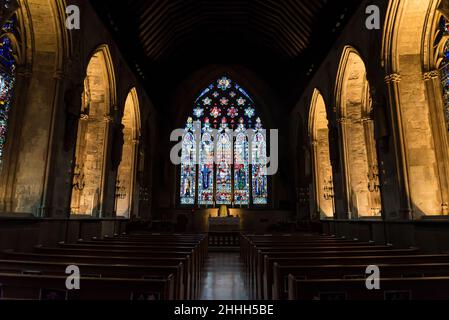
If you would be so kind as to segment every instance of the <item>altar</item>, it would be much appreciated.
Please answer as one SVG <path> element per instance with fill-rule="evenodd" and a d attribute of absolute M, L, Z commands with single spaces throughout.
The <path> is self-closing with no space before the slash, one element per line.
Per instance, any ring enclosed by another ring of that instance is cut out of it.
<path fill-rule="evenodd" d="M 210 247 L 220 248 L 236 248 L 239 246 L 239 242 L 240 232 L 241 228 L 240 217 L 231 215 L 229 210 L 226 206 L 222 206 L 218 209 L 217 216 L 210 215 L 208 223 L 209 227 L 209 243 Z"/>
<path fill-rule="evenodd" d="M 239 232 L 240 230 L 240 218 L 238 217 L 210 217 L 209 220 L 209 232 Z"/>

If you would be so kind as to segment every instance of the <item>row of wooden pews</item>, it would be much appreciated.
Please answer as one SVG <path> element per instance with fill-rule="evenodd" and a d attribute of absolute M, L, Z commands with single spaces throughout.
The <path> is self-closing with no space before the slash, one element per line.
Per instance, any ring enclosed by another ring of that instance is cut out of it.
<path fill-rule="evenodd" d="M 0 258 L 0 299 L 44 299 L 121 300 L 186 300 L 197 299 L 199 295 L 202 267 L 207 256 L 208 248 L 207 235 L 179 234 L 162 234 L 142 233 L 87 240 L 80 240 L 76 243 L 60 243 L 54 247 L 36 246 L 32 252 L 17 252 L 13 250 L 7 250 L 2 253 Z M 67 290 L 66 283 L 66 268 L 73 265 L 80 269 L 80 290 Z"/>
<path fill-rule="evenodd" d="M 371 242 L 364 242 L 333 237 L 308 234 L 274 235 L 255 235 L 241 234 L 241 257 L 245 263 L 246 284 L 249 289 L 252 299 L 269 300 L 319 300 L 422 299 L 449 299 L 449 254 L 422 254 L 418 248 L 397 249 L 390 245 L 376 245 Z M 368 290 L 366 285 L 367 269 L 371 264 L 380 268 L 380 290 Z"/>

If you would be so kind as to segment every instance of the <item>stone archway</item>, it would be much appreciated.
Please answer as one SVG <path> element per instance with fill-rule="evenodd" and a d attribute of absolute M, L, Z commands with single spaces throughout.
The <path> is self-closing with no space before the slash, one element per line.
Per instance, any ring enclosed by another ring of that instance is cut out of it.
<path fill-rule="evenodd" d="M 346 47 L 343 53 L 338 73 L 336 93 L 336 102 L 341 133 L 341 141 L 343 153 L 343 160 L 344 184 L 345 188 L 348 214 L 350 218 L 381 216 L 381 203 L 376 146 L 374 136 L 374 125 L 371 100 L 365 65 L 357 51 L 351 47 Z"/>
<path fill-rule="evenodd" d="M 136 208 L 135 202 L 136 194 L 135 195 L 136 187 L 137 153 L 138 155 L 140 132 L 140 115 L 139 102 L 136 89 L 134 87 L 129 93 L 126 100 L 122 122 L 124 139 L 124 143 L 122 153 L 122 158 L 118 170 L 116 188 L 116 199 L 115 210 L 117 216 L 128 218 L 134 213 L 132 209 Z"/>
<path fill-rule="evenodd" d="M 329 135 L 327 111 L 324 98 L 316 88 L 313 93 L 310 110 L 309 119 L 309 134 L 312 152 L 312 159 L 315 205 L 315 212 L 322 218 L 329 218 L 334 216 L 334 208 L 333 175 L 330 159 L 329 144 Z"/>
<path fill-rule="evenodd" d="M 114 87 L 110 56 L 107 46 L 103 46 L 94 52 L 89 62 L 84 83 L 84 88 L 80 121 L 78 127 L 73 184 L 71 203 L 71 213 L 77 215 L 90 215 L 99 217 L 102 213 L 106 174 L 107 150 L 109 131 L 109 126 L 112 121 L 110 116 L 110 112 L 112 101 L 112 91 Z"/>

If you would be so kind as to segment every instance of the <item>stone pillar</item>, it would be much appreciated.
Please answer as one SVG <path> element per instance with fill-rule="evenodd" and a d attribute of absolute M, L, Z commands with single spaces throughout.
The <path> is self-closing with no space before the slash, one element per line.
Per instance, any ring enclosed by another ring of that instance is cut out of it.
<path fill-rule="evenodd" d="M 104 116 L 103 121 L 105 122 L 104 133 L 103 156 L 103 160 L 101 180 L 100 194 L 99 199 L 100 203 L 98 217 L 102 218 L 106 217 L 106 211 L 107 206 L 106 202 L 109 200 L 107 199 L 108 193 L 108 178 L 110 153 L 109 146 L 110 141 L 111 127 L 114 121 L 113 115 L 108 114 Z M 115 182 L 114 184 L 114 191 L 115 189 Z M 115 197 L 115 193 L 113 196 Z M 115 201 L 112 202 L 115 203 Z"/>
<path fill-rule="evenodd" d="M 440 75 L 438 70 L 434 70 L 423 74 L 423 79 L 425 83 L 429 105 L 432 132 L 436 156 L 437 160 L 439 183 L 440 196 L 442 201 L 441 208 L 441 215 L 449 215 L 449 157 L 448 153 L 449 149 L 448 138 L 448 131 L 446 121 L 446 116 L 443 103 L 440 79 Z"/>
<path fill-rule="evenodd" d="M 318 142 L 315 140 L 313 140 L 310 145 L 311 145 L 312 161 L 312 172 L 313 176 L 312 183 L 312 188 L 309 189 L 313 193 L 315 200 L 315 208 L 312 208 L 314 215 L 313 219 L 319 220 L 321 216 L 321 197 L 320 192 L 321 188 L 320 183 L 319 164 L 318 151 Z"/>
<path fill-rule="evenodd" d="M 339 125 L 340 146 L 340 150 L 342 150 L 342 153 L 340 153 L 340 161 L 342 169 L 341 171 L 344 199 L 345 214 L 348 219 L 357 218 L 353 216 L 352 208 L 353 209 L 351 201 L 352 198 L 350 182 L 351 180 L 350 174 L 348 149 L 347 140 L 347 133 L 348 119 L 344 117 L 340 117 L 337 121 Z"/>
<path fill-rule="evenodd" d="M 412 212 L 409 179 L 409 173 L 406 146 L 405 136 L 402 119 L 401 106 L 401 101 L 399 91 L 399 84 L 401 80 L 401 76 L 396 73 L 384 77 L 387 85 L 389 94 L 389 101 L 391 109 L 391 116 L 396 164 L 396 174 L 398 185 L 398 189 L 400 197 L 400 210 L 399 214 L 401 219 L 405 219 L 407 220 L 412 219 Z"/>
<path fill-rule="evenodd" d="M 369 174 L 372 170 L 373 175 L 377 176 L 375 183 L 379 184 L 378 174 L 379 170 L 377 157 L 377 153 L 374 134 L 374 120 L 369 117 L 362 119 L 364 129 L 365 137 L 365 144 L 367 153 L 368 169 Z M 380 195 L 380 190 L 378 191 L 370 192 L 369 199 L 370 208 L 372 209 L 380 206 L 381 210 Z M 367 183 L 369 183 L 369 179 L 367 176 Z"/>
<path fill-rule="evenodd" d="M 56 152 L 55 148 L 56 144 L 55 140 L 60 138 L 59 136 L 55 136 L 55 127 L 56 119 L 58 114 L 57 111 L 60 106 L 64 77 L 63 71 L 56 71 L 54 75 L 54 93 L 53 104 L 51 112 L 51 118 L 49 130 L 49 135 L 47 147 L 45 170 L 42 192 L 41 202 L 39 210 L 39 217 L 49 217 L 53 215 L 52 209 L 53 187 L 55 174 L 59 174 L 52 169 L 55 168 L 56 156 L 55 158 Z"/>
<path fill-rule="evenodd" d="M 138 212 L 133 212 L 136 210 L 138 211 L 138 206 L 134 206 L 136 199 L 135 200 L 136 194 L 137 175 L 138 161 L 138 153 L 140 145 L 140 139 L 133 139 L 132 144 L 132 156 L 131 171 L 131 175 L 129 191 L 129 205 L 128 209 L 130 218 L 134 213 L 137 217 L 138 216 Z"/>

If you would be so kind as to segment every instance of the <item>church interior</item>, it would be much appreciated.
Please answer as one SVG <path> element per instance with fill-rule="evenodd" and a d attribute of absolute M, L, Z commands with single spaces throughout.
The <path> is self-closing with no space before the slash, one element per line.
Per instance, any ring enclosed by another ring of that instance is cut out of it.
<path fill-rule="evenodd" d="M 449 300 L 449 2 L 445 0 L 121 0 L 1 0 L 0 6 L 0 300 Z"/>

